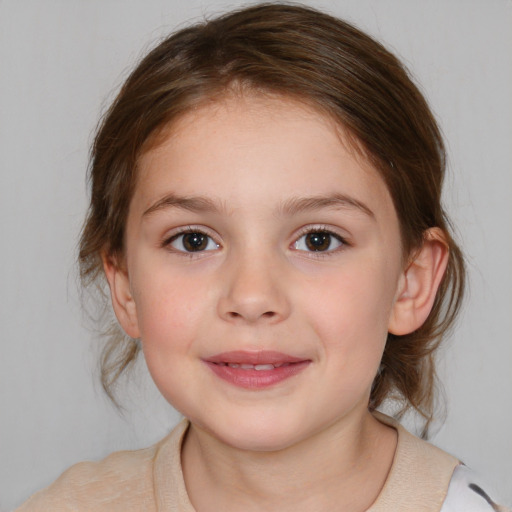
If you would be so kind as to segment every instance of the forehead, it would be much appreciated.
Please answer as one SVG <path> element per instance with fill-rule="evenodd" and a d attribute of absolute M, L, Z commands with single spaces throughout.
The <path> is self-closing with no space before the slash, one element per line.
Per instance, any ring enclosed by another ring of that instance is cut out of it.
<path fill-rule="evenodd" d="M 245 94 L 206 103 L 184 115 L 166 127 L 158 136 L 158 142 L 139 159 L 139 173 L 136 197 L 146 207 L 161 194 L 178 192 L 187 195 L 217 195 L 234 206 L 241 203 L 248 205 L 251 201 L 267 206 L 271 198 L 312 194 L 325 195 L 338 188 L 337 192 L 363 198 L 370 195 L 373 203 L 390 203 L 390 198 L 383 180 L 344 130 L 332 118 L 309 105 L 293 99 L 260 94 L 256 95 Z"/>

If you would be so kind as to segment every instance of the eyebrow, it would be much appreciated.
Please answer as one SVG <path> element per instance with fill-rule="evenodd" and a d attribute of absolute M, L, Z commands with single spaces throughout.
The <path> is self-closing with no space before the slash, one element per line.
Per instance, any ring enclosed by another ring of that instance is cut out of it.
<path fill-rule="evenodd" d="M 348 195 L 338 193 L 325 196 L 299 197 L 293 197 L 285 201 L 278 209 L 278 214 L 286 216 L 291 216 L 295 214 L 327 208 L 340 209 L 351 209 L 359 211 L 372 218 L 376 217 L 371 209 L 362 202 Z M 198 196 L 180 196 L 173 193 L 170 193 L 157 201 L 143 212 L 143 216 L 147 216 L 164 209 L 171 208 L 176 208 L 199 213 L 217 213 L 225 209 L 221 203 L 206 197 Z"/>
<path fill-rule="evenodd" d="M 302 197 L 292 198 L 286 201 L 282 206 L 280 210 L 284 215 L 291 215 L 308 211 L 313 211 L 326 208 L 341 209 L 353 209 L 357 210 L 374 219 L 375 215 L 371 209 L 362 202 L 348 195 L 335 193 L 331 195 L 325 196 Z"/>
<path fill-rule="evenodd" d="M 148 208 L 143 212 L 143 216 L 146 216 L 161 210 L 169 208 L 177 208 L 194 212 L 217 212 L 223 209 L 221 205 L 209 198 L 197 196 L 193 196 L 189 197 L 181 196 L 171 193 L 163 197 Z"/>

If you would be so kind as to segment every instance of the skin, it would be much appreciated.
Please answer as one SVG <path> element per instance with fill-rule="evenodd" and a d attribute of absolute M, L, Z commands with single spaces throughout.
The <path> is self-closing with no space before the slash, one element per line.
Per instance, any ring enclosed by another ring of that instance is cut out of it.
<path fill-rule="evenodd" d="M 389 192 L 376 170 L 345 143 L 342 131 L 327 118 L 290 99 L 246 95 L 206 105 L 174 122 L 158 146 L 141 157 L 138 183 L 129 209 L 124 260 L 119 263 L 104 254 L 104 264 L 117 317 L 128 335 L 141 338 L 148 369 L 163 396 L 192 422 L 181 457 L 189 497 L 197 511 L 230 510 L 366 510 L 376 498 L 386 479 L 396 447 L 396 431 L 378 422 L 367 410 L 371 385 L 379 366 L 388 331 L 403 334 L 418 328 L 428 315 L 446 264 L 447 250 L 439 230 L 427 233 L 425 245 L 412 260 L 403 256 L 398 219 Z M 265 389 L 244 389 L 218 378 L 204 362 L 209 356 L 233 350 L 282 352 L 309 361 L 304 371 Z M 205 250 L 186 252 L 182 229 L 208 234 Z M 306 233 L 331 233 L 327 250 L 313 251 L 306 245 Z"/>

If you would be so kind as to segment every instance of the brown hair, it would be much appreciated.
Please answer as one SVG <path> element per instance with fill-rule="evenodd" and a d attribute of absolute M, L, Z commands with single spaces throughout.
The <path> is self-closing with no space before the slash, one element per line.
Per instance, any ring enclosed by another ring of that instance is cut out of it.
<path fill-rule="evenodd" d="M 434 353 L 442 337 L 453 323 L 461 304 L 464 288 L 465 272 L 462 254 L 450 234 L 449 223 L 441 205 L 441 192 L 445 168 L 445 150 L 438 126 L 425 100 L 398 59 L 377 42 L 346 22 L 304 6 L 273 4 L 259 4 L 183 29 L 163 41 L 142 60 L 128 78 L 102 121 L 93 144 L 90 169 L 91 204 L 81 237 L 79 259 L 82 281 L 87 286 L 102 277 L 101 251 L 122 257 L 125 223 L 136 180 L 137 160 L 163 127 L 199 104 L 234 90 L 277 93 L 304 101 L 336 120 L 383 177 L 393 199 L 400 223 L 405 255 L 421 246 L 425 230 L 439 226 L 445 233 L 450 252 L 448 267 L 429 317 L 422 327 L 410 334 L 402 336 L 389 335 L 380 371 L 374 381 L 369 408 L 374 409 L 391 396 L 401 398 L 404 409 L 412 406 L 429 422 L 433 417 L 435 372 Z M 124 338 L 117 327 L 110 335 L 102 356 L 102 384 L 112 398 L 112 387 L 123 370 L 133 362 L 139 349 L 137 341 Z"/>

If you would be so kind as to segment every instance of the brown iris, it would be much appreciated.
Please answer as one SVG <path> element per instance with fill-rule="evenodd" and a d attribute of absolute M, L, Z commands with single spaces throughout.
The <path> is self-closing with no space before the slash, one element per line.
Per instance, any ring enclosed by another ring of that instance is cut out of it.
<path fill-rule="evenodd" d="M 331 234 L 324 232 L 314 232 L 306 235 L 305 240 L 307 248 L 312 251 L 324 251 L 330 248 L 331 242 Z"/>
<path fill-rule="evenodd" d="M 208 242 L 208 236 L 202 233 L 187 233 L 182 235 L 183 237 L 182 243 L 186 251 L 193 252 L 201 251 L 207 248 Z"/>

